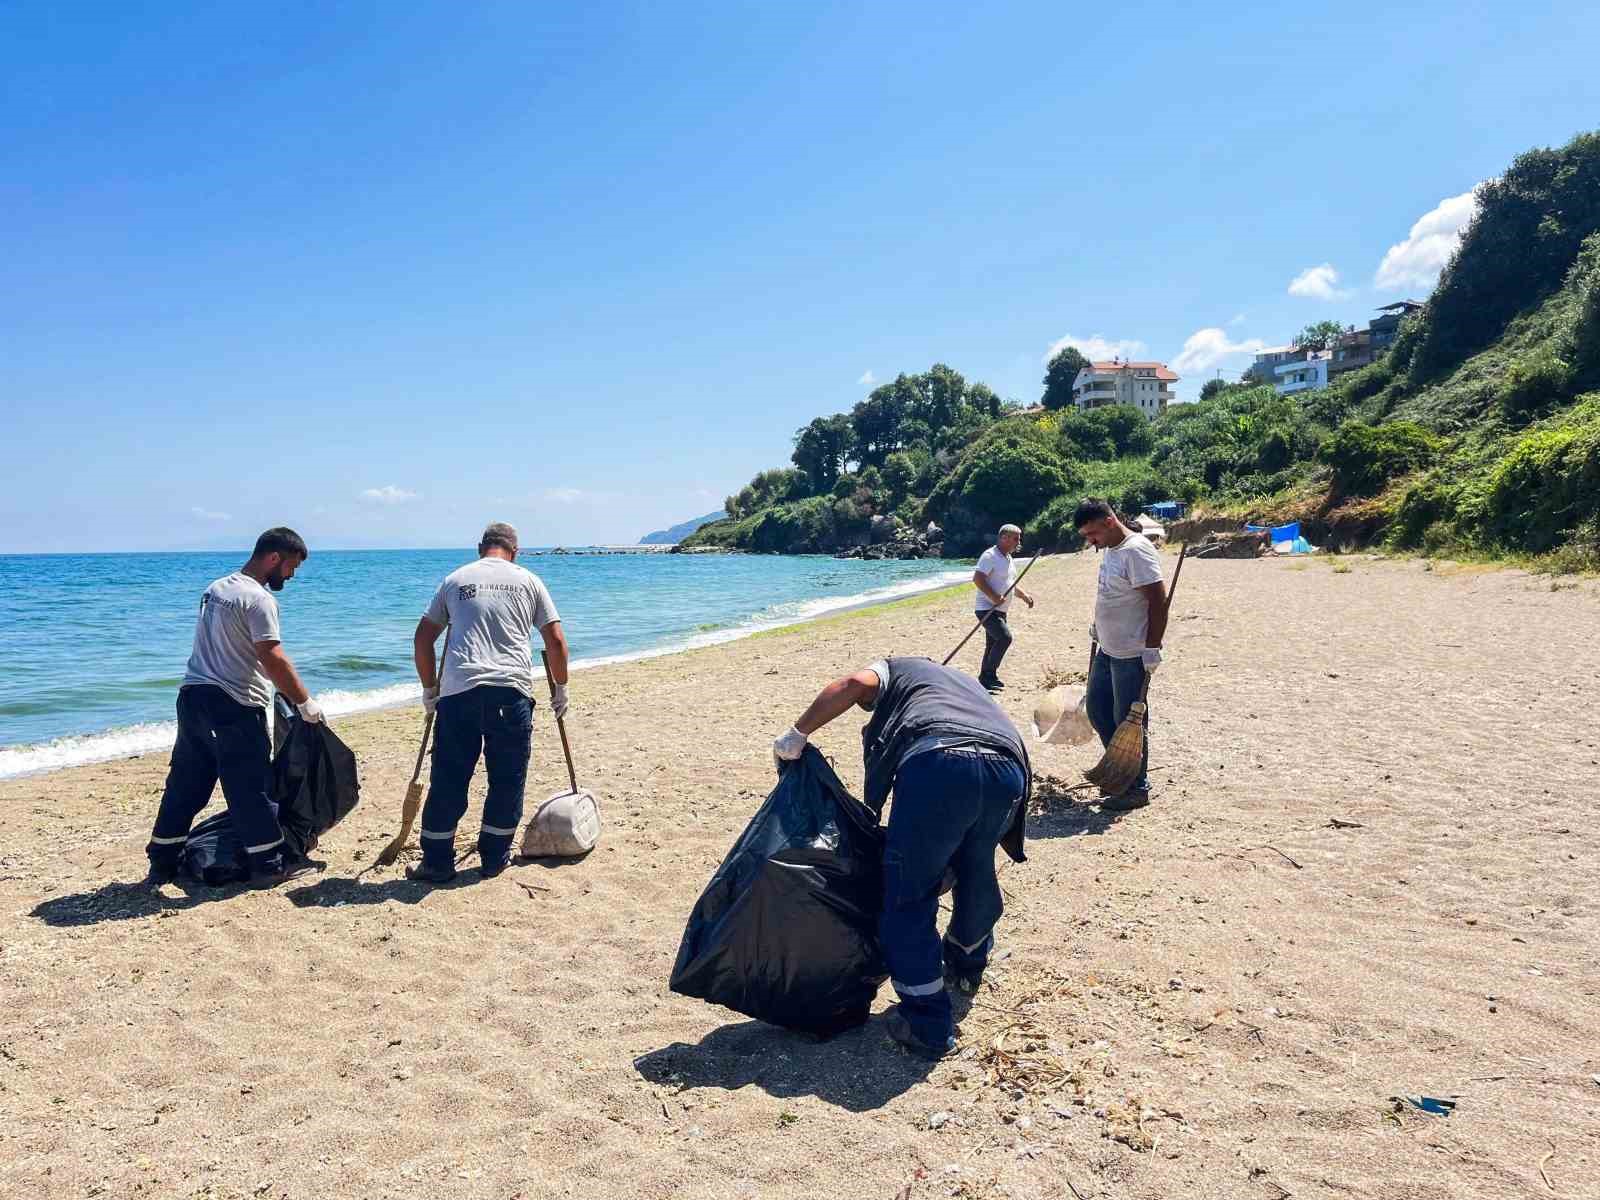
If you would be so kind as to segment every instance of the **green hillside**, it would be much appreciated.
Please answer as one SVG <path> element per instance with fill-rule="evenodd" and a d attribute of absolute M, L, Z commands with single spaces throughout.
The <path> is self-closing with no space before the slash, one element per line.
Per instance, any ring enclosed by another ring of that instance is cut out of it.
<path fill-rule="evenodd" d="M 1479 211 L 1424 309 L 1406 321 L 1387 356 L 1326 390 L 1287 398 L 1264 386 L 1208 386 L 1198 403 L 1175 406 L 1152 423 L 1130 408 L 1022 410 L 942 364 L 879 388 L 847 414 L 818 418 L 796 434 L 791 468 L 763 472 L 726 504 L 727 518 L 697 530 L 684 544 L 776 552 L 830 552 L 867 540 L 876 517 L 893 516 L 900 528 L 943 525 L 945 554 L 972 554 L 1004 520 L 1023 525 L 1035 546 L 1072 546 L 1071 509 L 1083 495 L 1105 495 L 1123 509 L 1165 498 L 1266 519 L 1300 518 L 1312 540 L 1346 546 L 1375 541 L 1436 551 L 1546 554 L 1557 568 L 1600 568 L 1600 134 L 1586 134 L 1559 149 L 1529 151 L 1479 191 Z M 1060 404 L 1061 363 L 1045 379 L 1045 401 Z"/>

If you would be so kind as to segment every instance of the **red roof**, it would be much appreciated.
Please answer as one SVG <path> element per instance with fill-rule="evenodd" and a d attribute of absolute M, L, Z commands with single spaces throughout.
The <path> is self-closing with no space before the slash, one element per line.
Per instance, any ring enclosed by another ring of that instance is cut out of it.
<path fill-rule="evenodd" d="M 1118 371 L 1128 369 L 1136 369 L 1153 370 L 1157 379 L 1168 382 L 1175 382 L 1180 378 L 1160 362 L 1109 361 L 1111 362 L 1093 362 L 1089 365 L 1095 371 Z"/>

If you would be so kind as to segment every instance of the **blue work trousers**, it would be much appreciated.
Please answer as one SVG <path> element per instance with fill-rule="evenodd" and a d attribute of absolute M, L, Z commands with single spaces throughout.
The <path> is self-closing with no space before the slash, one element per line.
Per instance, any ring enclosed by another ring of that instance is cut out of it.
<path fill-rule="evenodd" d="M 1141 655 L 1130 658 L 1114 658 L 1102 652 L 1096 652 L 1088 679 L 1085 709 L 1088 719 L 1104 745 L 1108 744 L 1120 724 L 1127 716 L 1133 704 L 1139 700 L 1145 681 L 1145 673 Z M 1146 708 L 1143 757 L 1139 778 L 1131 790 L 1148 791 L 1148 744 L 1149 712 Z"/>
<path fill-rule="evenodd" d="M 178 728 L 165 786 L 147 852 L 153 866 L 175 871 L 194 819 L 207 804 L 219 780 L 235 831 L 244 845 L 252 874 L 270 874 L 282 868 L 284 841 L 271 791 L 271 750 L 264 708 L 241 704 L 219 686 L 191 685 L 180 688 L 176 704 Z"/>
<path fill-rule="evenodd" d="M 455 828 L 466 811 L 468 787 L 481 755 L 485 762 L 489 782 L 477 846 L 483 866 L 492 869 L 505 865 L 523 812 L 525 783 L 531 753 L 532 701 L 515 688 L 482 686 L 439 699 L 436 706 L 434 742 L 429 791 L 423 809 L 420 836 L 424 865 L 435 868 L 453 868 Z"/>
<path fill-rule="evenodd" d="M 936 750 L 914 755 L 898 769 L 884 857 L 884 898 L 879 920 L 880 941 L 902 1011 L 917 1039 L 941 1048 L 955 1031 L 951 1005 L 944 983 L 944 964 L 963 973 L 981 972 L 987 962 L 994 927 L 1004 908 L 996 875 L 995 852 L 1026 789 L 1024 771 L 1012 758 L 966 750 Z M 936 923 L 941 882 L 947 867 L 954 871 L 953 913 L 942 944 Z"/>

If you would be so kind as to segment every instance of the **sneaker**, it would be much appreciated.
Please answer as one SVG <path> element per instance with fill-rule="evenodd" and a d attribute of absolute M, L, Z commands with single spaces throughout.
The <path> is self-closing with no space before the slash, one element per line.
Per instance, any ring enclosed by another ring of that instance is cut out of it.
<path fill-rule="evenodd" d="M 484 861 L 480 867 L 481 878 L 488 879 L 496 877 L 503 872 L 510 863 L 510 857 L 508 856 L 494 863 Z"/>
<path fill-rule="evenodd" d="M 983 688 L 990 693 L 994 694 L 1004 689 L 1004 684 L 997 680 L 985 680 L 980 677 L 978 681 Z"/>
<path fill-rule="evenodd" d="M 176 864 L 164 864 L 151 861 L 146 875 L 142 881 L 143 885 L 149 887 L 158 887 L 175 881 L 178 874 L 178 868 Z"/>
<path fill-rule="evenodd" d="M 982 968 L 975 971 L 959 971 L 947 965 L 945 969 L 945 978 L 948 986 L 954 990 L 969 996 L 976 994 L 980 989 L 984 972 Z"/>
<path fill-rule="evenodd" d="M 252 888 L 271 888 L 317 871 L 319 867 L 307 859 L 297 859 L 253 875 L 248 882 Z"/>
<path fill-rule="evenodd" d="M 439 884 L 451 883 L 455 878 L 456 874 L 454 866 L 436 867 L 430 866 L 425 863 L 406 868 L 405 877 L 412 881 Z"/>
<path fill-rule="evenodd" d="M 1130 811 L 1147 806 L 1150 802 L 1150 793 L 1148 788 L 1132 789 L 1117 795 L 1101 796 L 1100 805 L 1103 810 L 1117 812 Z"/>
<path fill-rule="evenodd" d="M 923 1042 L 915 1036 L 907 1020 L 896 1006 L 887 1013 L 886 1020 L 887 1032 L 892 1039 L 911 1054 L 929 1061 L 938 1061 L 955 1050 L 957 1042 L 953 1035 L 948 1037 L 942 1047 Z"/>

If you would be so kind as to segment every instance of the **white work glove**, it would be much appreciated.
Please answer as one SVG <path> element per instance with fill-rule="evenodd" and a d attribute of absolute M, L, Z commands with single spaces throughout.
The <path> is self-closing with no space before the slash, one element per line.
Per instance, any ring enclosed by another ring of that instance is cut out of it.
<path fill-rule="evenodd" d="M 296 706 L 299 716 L 305 721 L 312 724 L 321 723 L 324 717 L 322 708 L 313 697 L 309 697 L 306 701 Z"/>
<path fill-rule="evenodd" d="M 1162 663 L 1162 652 L 1160 648 L 1146 647 L 1142 652 L 1142 661 L 1144 670 L 1148 674 L 1153 674 Z"/>
<path fill-rule="evenodd" d="M 792 727 L 773 742 L 773 756 L 778 762 L 799 760 L 807 743 L 807 735 Z"/>
<path fill-rule="evenodd" d="M 557 720 L 563 720 L 568 710 L 568 697 L 567 684 L 552 684 L 552 709 Z"/>
<path fill-rule="evenodd" d="M 439 685 L 431 688 L 423 688 L 423 702 L 426 715 L 431 715 L 435 713 L 440 691 Z"/>

